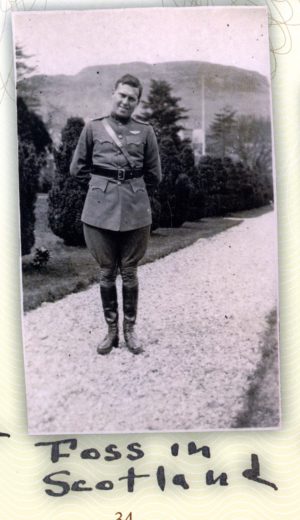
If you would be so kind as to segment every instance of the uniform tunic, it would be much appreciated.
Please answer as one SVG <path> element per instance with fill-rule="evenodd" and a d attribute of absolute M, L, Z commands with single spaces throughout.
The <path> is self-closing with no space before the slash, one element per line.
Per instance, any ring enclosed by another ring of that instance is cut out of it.
<path fill-rule="evenodd" d="M 80 136 L 73 158 L 69 172 L 80 179 L 91 173 L 88 191 L 81 218 L 84 223 L 100 228 L 116 231 L 127 231 L 137 229 L 151 224 L 152 220 L 150 204 L 145 184 L 145 177 L 147 184 L 155 186 L 161 181 L 161 168 L 157 143 L 155 133 L 150 125 L 131 118 L 125 123 L 111 116 L 107 116 L 107 120 L 126 149 L 136 169 L 143 170 L 143 177 L 137 177 L 124 181 L 120 181 L 92 173 L 93 166 L 114 170 L 125 168 L 127 171 L 131 169 L 127 159 L 107 132 L 103 124 L 103 118 L 95 119 L 86 124 Z"/>

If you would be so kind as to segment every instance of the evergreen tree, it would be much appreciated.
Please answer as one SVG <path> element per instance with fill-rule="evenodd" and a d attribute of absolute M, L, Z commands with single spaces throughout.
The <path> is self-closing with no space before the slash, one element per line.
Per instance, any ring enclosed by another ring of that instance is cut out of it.
<path fill-rule="evenodd" d="M 78 141 L 79 136 L 84 126 L 84 122 L 82 118 L 74 117 L 68 119 L 66 124 L 62 131 L 61 138 L 61 143 L 58 150 L 54 152 L 54 156 L 56 168 L 54 179 L 49 195 L 48 218 L 50 227 L 54 234 L 62 238 L 66 245 L 85 245 L 82 224 L 80 218 L 87 190 L 87 182 L 78 182 L 78 180 L 70 176 L 69 169 L 73 154 Z"/>
<path fill-rule="evenodd" d="M 28 64 L 28 60 L 30 60 L 33 56 L 25 53 L 23 49 L 20 45 L 16 45 L 15 55 L 16 61 L 17 85 L 17 96 L 23 99 L 29 109 L 34 112 L 38 114 L 40 103 L 37 94 L 30 86 L 28 81 L 28 77 L 35 71 L 35 67 Z"/>
<path fill-rule="evenodd" d="M 36 151 L 37 155 L 42 154 L 46 152 L 47 148 L 51 146 L 52 142 L 51 138 L 45 125 L 40 117 L 33 111 L 28 109 L 28 107 L 26 103 L 22 97 L 17 97 L 18 133 L 18 137 L 22 142 L 32 143 Z"/>
<path fill-rule="evenodd" d="M 19 168 L 19 184 L 20 206 L 21 239 L 21 249 L 22 255 L 29 254 L 35 242 L 34 232 L 35 218 L 34 209 L 36 200 L 38 185 L 38 171 L 40 166 L 35 149 L 33 144 L 19 140 L 18 146 Z"/>
<path fill-rule="evenodd" d="M 200 158 L 196 171 L 193 178 L 193 186 L 194 186 L 192 198 L 191 209 L 191 219 L 195 219 L 207 216 L 210 216 L 209 204 L 210 202 L 210 191 L 212 186 L 213 180 L 213 160 L 210 156 L 206 155 Z"/>
<path fill-rule="evenodd" d="M 235 151 L 244 165 L 248 167 L 253 172 L 255 189 L 257 203 L 260 201 L 266 203 L 273 199 L 272 157 L 272 148 L 271 125 L 270 121 L 262 118 L 257 118 L 250 116 L 240 116 L 237 120 L 237 139 L 235 143 Z"/>
<path fill-rule="evenodd" d="M 19 163 L 19 181 L 20 203 L 21 231 L 21 237 L 22 255 L 29 254 L 31 249 L 34 244 L 34 229 L 35 219 L 34 210 L 38 188 L 40 171 L 45 161 L 47 150 L 51 145 L 51 139 L 43 122 L 33 111 L 29 110 L 25 102 L 22 98 L 18 97 L 17 102 L 18 145 Z"/>
<path fill-rule="evenodd" d="M 36 93 L 29 89 L 26 79 L 34 70 L 34 67 L 27 64 L 28 60 L 31 56 L 25 54 L 21 46 L 16 45 L 17 94 L 17 116 L 18 138 L 19 166 L 20 218 L 21 216 L 21 237 L 22 255 L 28 254 L 34 244 L 34 232 L 35 216 L 34 211 L 39 182 L 39 177 L 41 169 L 45 162 L 47 153 L 51 147 L 52 142 L 46 127 L 41 118 L 37 115 L 37 111 L 39 104 Z"/>
<path fill-rule="evenodd" d="M 170 85 L 165 80 L 151 80 L 150 90 L 147 101 L 142 101 L 143 112 L 142 115 L 142 119 L 148 122 L 153 126 L 159 142 L 159 144 L 162 138 L 170 137 L 179 149 L 181 145 L 181 141 L 178 133 L 184 128 L 180 122 L 188 118 L 186 109 L 179 106 L 180 97 L 173 96 L 171 93 L 172 89 Z"/>
<path fill-rule="evenodd" d="M 259 168 L 262 172 L 267 173 L 272 171 L 272 149 L 271 122 L 266 119 L 242 115 L 236 118 L 236 139 L 234 145 L 234 149 L 243 163 L 251 168 Z"/>
<path fill-rule="evenodd" d="M 160 146 L 160 154 L 162 169 L 162 181 L 159 186 L 158 195 L 158 199 L 161 205 L 160 222 L 160 227 L 174 227 L 175 225 L 176 198 L 175 186 L 178 178 L 182 171 L 179 154 L 171 137 L 165 137 L 161 139 Z"/>
<path fill-rule="evenodd" d="M 236 123 L 235 114 L 237 113 L 228 106 L 227 106 L 220 112 L 215 114 L 214 119 L 210 126 L 210 132 L 208 136 L 208 149 L 212 155 L 219 157 L 223 160 L 226 155 L 230 154 L 233 150 L 233 143 L 236 137 Z"/>
<path fill-rule="evenodd" d="M 226 156 L 223 160 L 216 157 L 202 156 L 198 166 L 196 175 L 193 179 L 193 186 L 192 201 L 190 210 L 189 219 L 191 220 L 203 217 L 211 217 L 221 215 L 225 215 L 226 213 L 251 209 L 268 204 L 270 200 L 269 195 L 268 186 L 265 179 L 257 169 L 252 169 L 245 165 L 240 161 L 234 161 Z"/>
<path fill-rule="evenodd" d="M 157 136 L 160 152 L 163 178 L 157 193 L 151 200 L 152 211 L 155 223 L 159 222 L 160 226 L 169 227 L 180 226 L 187 217 L 192 184 L 190 178 L 193 165 L 193 154 L 189 142 L 181 140 L 179 134 L 184 128 L 180 122 L 187 119 L 187 110 L 179 105 L 180 98 L 172 95 L 172 87 L 165 81 L 152 80 L 147 101 L 142 102 L 143 110 L 141 119 L 150 123 L 153 127 Z M 156 209 L 159 208 L 159 216 Z"/>

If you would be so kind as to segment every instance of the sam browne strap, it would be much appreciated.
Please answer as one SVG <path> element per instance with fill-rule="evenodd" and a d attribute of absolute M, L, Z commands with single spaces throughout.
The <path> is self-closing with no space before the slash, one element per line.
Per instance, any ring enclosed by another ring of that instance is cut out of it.
<path fill-rule="evenodd" d="M 105 129 L 108 134 L 109 135 L 120 150 L 127 160 L 132 170 L 136 167 L 135 166 L 134 162 L 126 149 L 121 141 L 120 141 L 112 127 L 110 126 L 108 122 L 104 119 L 102 122 Z"/>

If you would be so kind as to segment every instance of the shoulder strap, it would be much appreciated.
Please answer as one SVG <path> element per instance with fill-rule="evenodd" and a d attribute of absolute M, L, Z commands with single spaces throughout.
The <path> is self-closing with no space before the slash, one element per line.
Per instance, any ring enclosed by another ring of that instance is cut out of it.
<path fill-rule="evenodd" d="M 120 141 L 115 132 L 105 118 L 102 122 L 105 129 L 114 142 L 118 147 L 121 151 L 127 160 L 129 164 L 132 169 L 134 168 L 134 162 L 125 147 L 124 147 L 122 142 Z"/>

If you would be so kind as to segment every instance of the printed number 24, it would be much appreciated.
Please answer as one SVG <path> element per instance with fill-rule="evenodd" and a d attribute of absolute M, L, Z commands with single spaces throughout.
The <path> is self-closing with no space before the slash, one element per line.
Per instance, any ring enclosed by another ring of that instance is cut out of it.
<path fill-rule="evenodd" d="M 117 516 L 116 520 L 133 520 L 132 514 L 131 512 L 125 517 L 127 518 L 124 518 L 121 512 L 118 512 L 114 514 Z"/>

